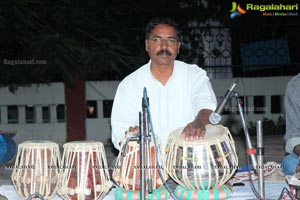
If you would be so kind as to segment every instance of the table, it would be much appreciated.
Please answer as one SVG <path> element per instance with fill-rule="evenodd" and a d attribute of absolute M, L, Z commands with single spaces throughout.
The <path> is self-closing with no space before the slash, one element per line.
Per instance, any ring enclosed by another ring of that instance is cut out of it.
<path fill-rule="evenodd" d="M 233 191 L 230 198 L 227 200 L 239 200 L 252 199 L 256 199 L 256 198 L 251 189 L 250 183 L 247 181 L 245 181 L 243 186 L 236 186 L 232 187 Z M 280 196 L 281 192 L 284 187 L 289 188 L 288 184 L 284 181 L 278 182 L 269 181 L 265 181 L 265 197 L 268 199 L 276 199 Z M 19 196 L 17 194 L 13 186 L 11 185 L 4 185 L 0 186 L 0 194 L 6 197 L 10 200 L 21 200 Z M 104 200 L 109 200 L 114 199 L 114 194 L 115 188 L 112 188 L 110 192 L 105 196 Z M 63 200 L 58 196 L 56 195 L 52 200 Z M 254 181 L 254 186 L 257 187 L 257 181 Z M 168 199 L 172 199 L 171 197 Z M 290 198 L 285 198 L 288 199 Z"/>

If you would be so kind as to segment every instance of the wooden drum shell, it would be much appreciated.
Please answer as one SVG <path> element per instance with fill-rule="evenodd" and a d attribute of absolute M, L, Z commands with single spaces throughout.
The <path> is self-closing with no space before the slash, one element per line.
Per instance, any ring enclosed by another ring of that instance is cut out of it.
<path fill-rule="evenodd" d="M 121 150 L 119 153 L 116 164 L 114 168 L 113 175 L 113 179 L 118 183 L 120 187 L 126 190 L 140 190 L 140 149 L 139 145 L 137 141 L 128 141 L 127 148 L 125 144 L 127 140 L 130 136 L 130 134 L 126 134 L 121 143 Z M 163 164 L 160 146 L 161 143 L 158 140 L 158 152 L 156 152 L 153 141 L 153 139 L 150 143 L 150 166 L 145 160 L 146 168 L 145 166 L 146 174 L 147 178 L 147 171 L 150 170 L 152 179 L 152 189 L 156 189 L 162 186 L 163 184 L 158 171 L 158 166 L 163 170 L 164 178 L 167 179 L 167 173 L 164 167 L 157 164 L 155 156 L 157 153 L 160 160 L 160 164 Z M 145 187 L 148 188 L 147 182 Z M 122 156 L 122 152 L 124 153 Z"/>
<path fill-rule="evenodd" d="M 54 196 L 57 189 L 58 178 L 59 174 L 59 170 L 60 154 L 58 144 L 49 141 L 39 140 L 35 140 L 33 141 L 26 141 L 18 145 L 18 150 L 14 167 L 12 174 L 12 181 L 15 188 L 17 192 L 22 199 L 26 199 L 31 195 L 36 193 L 42 195 L 46 199 L 50 199 Z"/>
<path fill-rule="evenodd" d="M 59 186 L 58 193 L 63 199 L 72 200 L 96 200 L 104 198 L 111 186 L 107 162 L 104 148 L 102 142 L 88 141 L 75 141 L 64 144 L 64 149 L 61 166 L 59 181 Z"/>

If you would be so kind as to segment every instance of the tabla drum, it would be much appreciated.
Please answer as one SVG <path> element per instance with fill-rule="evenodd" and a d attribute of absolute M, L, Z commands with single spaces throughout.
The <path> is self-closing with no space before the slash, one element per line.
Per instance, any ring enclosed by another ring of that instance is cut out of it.
<path fill-rule="evenodd" d="M 203 139 L 191 141 L 185 140 L 182 135 L 183 128 L 176 129 L 169 136 L 168 143 L 166 149 L 166 166 L 169 176 L 173 178 L 180 186 L 175 191 L 177 195 L 187 197 L 188 190 L 190 198 L 180 198 L 183 199 L 194 199 L 193 195 L 197 196 L 204 195 L 203 193 L 208 190 L 210 197 L 205 197 L 202 199 L 211 199 L 211 193 L 215 192 L 219 194 L 225 192 L 225 196 L 228 196 L 230 191 L 223 187 L 226 182 L 231 178 L 238 166 L 238 160 L 233 139 L 228 129 L 220 125 L 206 125 L 206 133 Z M 213 197 L 213 199 L 218 199 L 220 198 Z"/>
<path fill-rule="evenodd" d="M 104 198 L 107 193 L 111 187 L 111 185 L 107 163 L 106 156 L 103 144 L 101 142 L 91 141 L 73 141 L 63 145 L 64 150 L 63 151 L 59 180 L 58 188 L 58 193 L 63 199 L 68 200 L 96 200 Z"/>
<path fill-rule="evenodd" d="M 51 199 L 55 194 L 57 190 L 57 185 L 59 173 L 59 169 L 60 155 L 59 148 L 58 144 L 49 141 L 39 140 L 33 141 L 26 141 L 18 145 L 18 149 L 15 163 L 11 177 L 14 186 L 18 194 L 22 199 L 26 199 L 31 196 L 41 196 L 45 199 Z"/>
<path fill-rule="evenodd" d="M 140 176 L 140 147 L 138 141 L 133 141 L 127 140 L 135 134 L 127 133 L 121 142 L 121 150 L 119 153 L 114 169 L 113 174 L 113 178 L 115 182 L 120 186 L 115 193 L 115 199 L 128 199 L 130 196 L 130 199 L 139 199 L 140 189 L 141 189 Z M 145 165 L 144 170 L 146 170 L 146 180 L 147 178 L 147 174 L 150 172 L 152 179 L 152 187 L 154 192 L 151 195 L 147 194 L 148 188 L 148 182 L 146 182 L 146 190 L 147 199 L 166 199 L 169 195 L 167 191 L 163 186 L 163 182 L 158 171 L 158 167 L 162 169 L 164 176 L 165 181 L 168 176 L 166 171 L 164 167 L 161 152 L 161 144 L 157 138 L 158 152 L 155 148 L 153 139 L 151 139 L 149 151 L 150 153 L 149 163 L 147 157 L 145 160 Z M 160 167 L 156 160 L 156 153 L 160 160 L 160 164 L 162 164 Z"/>

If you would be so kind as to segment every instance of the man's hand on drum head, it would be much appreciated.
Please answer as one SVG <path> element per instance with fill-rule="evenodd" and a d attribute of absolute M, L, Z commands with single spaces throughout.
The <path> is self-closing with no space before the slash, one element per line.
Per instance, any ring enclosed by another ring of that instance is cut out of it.
<path fill-rule="evenodd" d="M 188 140 L 192 141 L 193 140 L 198 140 L 203 138 L 205 134 L 206 128 L 204 123 L 194 121 L 190 123 L 184 128 L 182 133 L 185 139 Z"/>
<path fill-rule="evenodd" d="M 205 125 L 209 123 L 209 117 L 212 112 L 212 110 L 207 109 L 203 109 L 199 111 L 194 121 L 190 123 L 184 128 L 182 133 L 186 140 L 196 140 L 203 139 L 204 136 L 206 131 Z"/>
<path fill-rule="evenodd" d="M 133 127 L 131 126 L 128 128 L 128 132 L 131 133 L 139 133 L 139 127 L 137 126 Z"/>

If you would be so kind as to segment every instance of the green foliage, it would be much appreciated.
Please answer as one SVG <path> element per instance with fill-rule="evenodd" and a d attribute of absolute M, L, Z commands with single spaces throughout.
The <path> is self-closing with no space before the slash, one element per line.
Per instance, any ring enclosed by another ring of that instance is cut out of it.
<path fill-rule="evenodd" d="M 124 1 L 62 1 L 16 0 L 10 2 L 6 1 L 1 3 L 0 18 L 0 57 L 1 61 L 0 70 L 5 72 L 0 74 L 0 86 L 13 85 L 24 85 L 32 83 L 47 83 L 57 81 L 62 81 L 68 85 L 72 86 L 74 74 L 79 74 L 82 78 L 87 79 L 95 74 L 95 78 L 105 79 L 106 76 L 113 72 L 120 77 L 131 71 L 129 62 L 131 55 L 130 51 L 124 42 L 123 36 L 128 23 L 122 23 L 122 19 L 131 20 L 125 17 L 135 13 L 141 8 L 133 4 L 129 4 Z M 34 64 L 26 62 L 30 60 L 39 61 L 44 61 L 43 64 L 37 63 Z M 110 77 L 109 78 L 116 79 L 116 77 Z M 3 61 L 9 61 L 9 64 Z"/>
<path fill-rule="evenodd" d="M 89 0 L 85 1 L 55 0 L 50 1 L 34 0 L 5 0 L 0 2 L 0 86 L 15 85 L 26 85 L 32 83 L 47 83 L 57 81 L 62 81 L 68 85 L 72 85 L 74 74 L 79 74 L 83 79 L 94 80 L 112 80 L 121 79 L 134 70 L 149 59 L 144 49 L 144 27 L 151 18 L 163 15 L 167 15 L 177 20 L 179 24 L 185 27 L 186 23 L 194 20 L 201 21 L 206 21 L 211 18 L 219 18 L 222 13 L 228 14 L 219 3 L 228 4 L 217 1 L 209 1 L 155 0 L 148 1 L 128 0 Z M 33 64 L 26 63 L 13 65 L 4 63 L 3 60 L 40 60 L 46 62 Z M 196 55 L 202 57 L 192 49 L 188 51 L 183 47 L 183 53 L 180 58 L 187 61 Z M 190 34 L 190 30 L 184 29 L 184 34 L 188 35 L 186 39 L 194 41 L 195 34 Z M 199 44 L 196 39 L 196 43 L 192 42 L 192 46 Z"/>
<path fill-rule="evenodd" d="M 229 19 L 229 12 L 232 2 L 215 0 L 206 1 L 198 0 L 146 0 L 142 1 L 134 0 L 88 0 L 84 1 L 76 0 L 54 0 L 50 1 L 44 0 L 1 0 L 0 8 L 0 86 L 15 85 L 21 85 L 33 83 L 47 83 L 55 81 L 63 81 L 68 85 L 72 85 L 74 73 L 80 74 L 82 78 L 89 80 L 119 80 L 149 60 L 144 45 L 144 27 L 151 18 L 159 16 L 170 16 L 176 20 L 182 28 L 182 47 L 178 59 L 189 62 L 195 62 L 202 67 L 203 61 L 203 35 L 208 32 L 208 20 L 215 19 L 220 22 L 220 26 L 230 27 L 233 41 L 232 52 L 233 65 L 239 62 L 239 44 L 252 40 L 287 36 L 293 42 L 289 42 L 290 49 L 297 49 L 299 23 L 297 17 L 285 17 L 281 18 L 257 17 L 249 14 L 234 20 Z M 39 60 L 46 61 L 46 64 L 20 64 L 14 65 L 4 64 L 4 59 L 11 60 Z M 245 33 L 250 33 L 250 38 L 241 38 Z M 290 24 L 292 29 L 286 29 L 286 24 Z M 294 60 L 299 57 L 294 55 Z M 272 23 L 272 29 L 268 25 Z"/>

